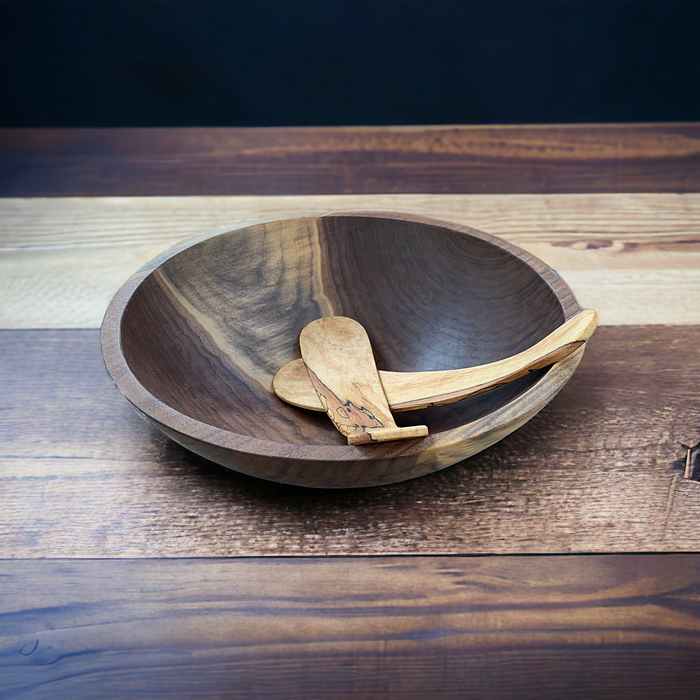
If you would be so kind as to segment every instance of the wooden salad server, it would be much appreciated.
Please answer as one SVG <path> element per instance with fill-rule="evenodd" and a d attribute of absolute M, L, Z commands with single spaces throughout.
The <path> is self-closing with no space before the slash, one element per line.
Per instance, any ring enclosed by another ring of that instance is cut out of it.
<path fill-rule="evenodd" d="M 395 372 L 378 370 L 379 375 L 390 410 L 396 412 L 411 410 L 452 403 L 484 392 L 510 382 L 532 371 L 543 368 L 563 360 L 584 344 L 598 326 L 598 314 L 591 309 L 582 311 L 530 348 L 506 359 L 484 365 L 463 369 L 417 372 Z M 289 362 L 278 371 L 273 380 L 273 388 L 278 397 L 293 405 L 310 410 L 326 411 L 308 377 L 303 358 Z"/>
<path fill-rule="evenodd" d="M 303 329 L 299 339 L 303 361 L 302 365 L 306 365 L 307 378 L 315 390 L 316 399 L 336 427 L 347 439 L 349 444 L 358 445 L 402 439 L 425 437 L 428 433 L 427 426 L 398 427 L 394 421 L 382 387 L 370 342 L 364 327 L 356 321 L 342 316 L 322 318 L 312 322 Z"/>

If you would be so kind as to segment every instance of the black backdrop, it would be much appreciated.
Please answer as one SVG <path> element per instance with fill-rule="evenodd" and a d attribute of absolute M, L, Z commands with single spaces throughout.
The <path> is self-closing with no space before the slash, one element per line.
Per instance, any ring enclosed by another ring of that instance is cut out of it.
<path fill-rule="evenodd" d="M 680 121 L 700 119 L 700 2 L 693 0 L 271 0 L 34 1 L 0 2 L 0 74 L 2 82 L 1 126 L 205 126 L 493 123 L 530 123 Z"/>

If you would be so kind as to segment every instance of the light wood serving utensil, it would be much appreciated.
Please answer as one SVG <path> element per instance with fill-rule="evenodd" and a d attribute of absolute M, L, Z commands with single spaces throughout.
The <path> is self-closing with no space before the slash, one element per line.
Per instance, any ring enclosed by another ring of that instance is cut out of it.
<path fill-rule="evenodd" d="M 510 382 L 530 372 L 549 366 L 566 358 L 587 341 L 598 325 L 598 314 L 593 310 L 582 311 L 530 348 L 506 359 L 484 365 L 463 369 L 417 372 L 395 372 L 378 370 L 378 372 L 390 410 L 396 412 L 418 409 L 447 404 L 471 397 Z M 326 411 L 309 378 L 303 359 L 290 361 L 278 371 L 273 381 L 273 388 L 278 397 L 295 406 L 316 411 Z"/>
<path fill-rule="evenodd" d="M 358 445 L 402 439 L 425 437 L 428 433 L 427 426 L 398 427 L 391 414 L 377 370 L 371 345 L 364 327 L 352 319 L 340 316 L 320 318 L 308 324 L 302 331 L 299 339 L 303 362 L 320 404 L 336 427 L 347 439 L 349 444 Z"/>

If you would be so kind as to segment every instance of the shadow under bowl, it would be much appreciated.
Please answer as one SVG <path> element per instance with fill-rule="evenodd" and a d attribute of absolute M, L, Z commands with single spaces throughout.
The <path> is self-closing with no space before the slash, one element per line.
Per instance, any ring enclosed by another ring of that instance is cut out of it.
<path fill-rule="evenodd" d="M 473 398 L 446 406 L 396 414 L 398 425 L 426 424 L 431 432 L 427 438 L 351 447 L 324 414 L 298 409 L 279 400 L 272 390 L 272 377 L 282 365 L 300 356 L 298 336 L 309 321 L 338 314 L 356 319 L 368 330 L 379 369 L 398 371 L 442 370 L 477 365 L 502 359 L 530 347 L 581 310 L 568 287 L 550 268 L 533 256 L 511 244 L 468 227 L 402 214 L 363 212 L 328 214 L 242 225 L 214 232 L 166 251 L 131 277 L 110 303 L 102 328 L 104 363 L 120 390 L 139 412 L 171 438 L 197 454 L 236 471 L 283 483 L 314 487 L 346 488 L 387 484 L 421 476 L 454 464 L 495 443 L 534 416 L 564 386 L 579 362 L 584 348 L 560 363 Z"/>

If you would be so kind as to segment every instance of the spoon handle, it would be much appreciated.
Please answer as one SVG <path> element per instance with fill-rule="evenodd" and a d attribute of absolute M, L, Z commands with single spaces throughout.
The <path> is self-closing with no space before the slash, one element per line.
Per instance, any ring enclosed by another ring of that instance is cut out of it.
<path fill-rule="evenodd" d="M 598 314 L 593 310 L 584 310 L 528 349 L 503 360 L 471 368 L 453 370 L 410 373 L 410 379 L 403 373 L 389 372 L 380 376 L 392 410 L 398 412 L 448 404 L 471 397 L 508 383 L 529 373 L 563 360 L 584 344 L 598 326 Z"/>
<path fill-rule="evenodd" d="M 420 372 L 398 372 L 382 371 L 378 372 L 389 407 L 394 412 L 411 410 L 452 403 L 484 392 L 510 382 L 528 373 L 563 360 L 584 344 L 598 326 L 598 314 L 593 310 L 584 310 L 569 320 L 531 348 L 508 358 L 488 364 L 464 369 Z M 273 381 L 273 387 L 279 398 L 299 407 L 317 411 L 325 410 L 310 380 L 302 359 L 285 364 L 278 372 Z"/>

